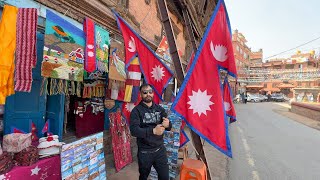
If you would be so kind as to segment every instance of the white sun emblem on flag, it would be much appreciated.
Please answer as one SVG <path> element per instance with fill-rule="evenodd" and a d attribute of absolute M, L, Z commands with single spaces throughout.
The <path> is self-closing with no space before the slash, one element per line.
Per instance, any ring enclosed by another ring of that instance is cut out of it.
<path fill-rule="evenodd" d="M 153 69 L 151 73 L 152 73 L 152 77 L 157 81 L 161 81 L 163 76 L 165 76 L 164 73 L 163 67 L 157 66 L 153 67 L 155 68 L 151 68 Z"/>
<path fill-rule="evenodd" d="M 135 106 L 134 103 L 126 103 L 125 107 L 128 112 L 131 112 Z"/>
<path fill-rule="evenodd" d="M 198 113 L 198 114 L 200 118 L 201 114 L 207 115 L 207 111 L 211 111 L 210 105 L 215 104 L 209 100 L 213 96 L 207 94 L 207 90 L 203 91 L 203 92 L 199 89 L 198 88 L 198 92 L 194 91 L 192 91 L 192 95 L 190 96 L 188 96 L 190 100 L 187 104 L 188 104 L 191 106 L 188 108 L 193 110 L 193 114 Z"/>

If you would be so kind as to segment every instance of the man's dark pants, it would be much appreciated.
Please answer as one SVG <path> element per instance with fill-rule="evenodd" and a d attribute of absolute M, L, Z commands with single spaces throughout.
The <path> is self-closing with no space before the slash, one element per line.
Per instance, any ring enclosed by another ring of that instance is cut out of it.
<path fill-rule="evenodd" d="M 139 174 L 140 172 L 139 180 L 147 180 L 148 177 L 150 173 L 152 165 L 153 165 L 157 172 L 159 180 L 169 180 L 169 169 L 167 156 L 165 147 L 163 145 L 158 151 L 148 152 L 143 150 L 139 150 L 138 152 L 138 156 Z"/>

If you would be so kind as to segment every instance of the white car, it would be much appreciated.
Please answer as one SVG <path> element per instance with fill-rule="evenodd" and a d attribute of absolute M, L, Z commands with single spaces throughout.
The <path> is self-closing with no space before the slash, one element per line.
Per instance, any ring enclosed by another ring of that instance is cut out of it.
<path fill-rule="evenodd" d="M 261 102 L 261 98 L 255 95 L 251 94 L 247 94 L 247 101 L 250 102 Z"/>

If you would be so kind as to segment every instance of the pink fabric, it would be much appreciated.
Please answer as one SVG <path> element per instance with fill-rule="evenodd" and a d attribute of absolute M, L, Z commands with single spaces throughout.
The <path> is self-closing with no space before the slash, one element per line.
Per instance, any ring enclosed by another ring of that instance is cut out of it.
<path fill-rule="evenodd" d="M 37 19 L 37 8 L 19 8 L 17 20 L 17 24 L 16 53 L 15 80 L 15 91 L 27 92 L 31 92 L 32 82 L 32 68 L 36 66 L 36 58 L 37 60 L 36 51 L 36 41 Z"/>
<path fill-rule="evenodd" d="M 41 160 L 37 162 L 37 163 L 30 166 L 19 166 L 15 167 L 10 171 L 8 173 L 1 175 L 4 176 L 4 179 L 16 180 L 20 179 L 37 180 L 41 179 L 52 180 L 60 180 L 61 178 L 61 165 L 60 156 L 54 156 L 54 157 Z"/>

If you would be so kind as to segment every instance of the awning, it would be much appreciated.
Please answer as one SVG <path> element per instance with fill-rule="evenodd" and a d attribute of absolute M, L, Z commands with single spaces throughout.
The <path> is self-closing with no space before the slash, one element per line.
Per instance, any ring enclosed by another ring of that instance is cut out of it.
<path fill-rule="evenodd" d="M 259 88 L 264 88 L 264 86 L 260 85 L 247 85 L 246 88 L 256 88 L 261 89 Z"/>
<path fill-rule="evenodd" d="M 294 88 L 295 86 L 291 84 L 282 84 L 277 87 L 279 88 Z"/>

